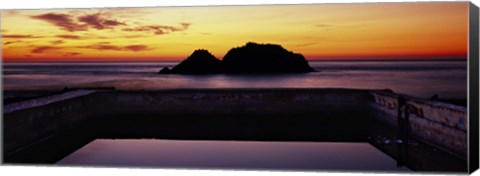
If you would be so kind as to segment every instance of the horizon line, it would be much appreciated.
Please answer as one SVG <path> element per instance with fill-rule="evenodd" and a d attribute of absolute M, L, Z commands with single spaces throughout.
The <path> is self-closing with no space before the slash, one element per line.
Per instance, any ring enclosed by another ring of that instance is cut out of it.
<path fill-rule="evenodd" d="M 58 61 L 60 60 L 44 60 L 38 61 L 40 60 L 32 61 L 21 60 L 13 61 L 8 61 L 2 60 L 2 63 L 126 63 L 145 62 L 143 63 L 152 62 L 181 62 L 186 59 L 182 59 L 184 60 L 110 60 L 112 61 L 106 60 L 74 60 L 70 61 L 66 60 Z M 435 58 L 432 58 L 428 59 L 305 59 L 309 62 L 360 62 L 377 61 L 381 62 L 382 61 L 390 61 L 394 62 L 403 61 L 410 61 L 414 62 L 419 61 L 468 61 L 468 58 L 453 58 L 443 59 Z"/>

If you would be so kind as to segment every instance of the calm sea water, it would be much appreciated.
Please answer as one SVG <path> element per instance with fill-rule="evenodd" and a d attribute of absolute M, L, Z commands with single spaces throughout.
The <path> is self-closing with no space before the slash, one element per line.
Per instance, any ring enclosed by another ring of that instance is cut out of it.
<path fill-rule="evenodd" d="M 144 139 L 128 140 L 124 139 L 120 140 L 97 139 L 78 150 L 56 163 L 58 165 L 104 166 L 127 166 L 150 167 L 195 168 L 231 168 L 299 170 L 359 170 L 408 171 L 408 168 L 396 166 L 396 161 L 367 143 L 311 142 L 262 142 L 240 141 L 204 141 L 156 140 Z"/>
<path fill-rule="evenodd" d="M 121 90 L 136 90 L 141 89 L 148 90 L 178 88 L 308 88 L 357 88 L 380 89 L 390 89 L 396 92 L 414 96 L 427 98 L 437 93 L 441 98 L 465 98 L 467 87 L 467 61 L 359 61 L 355 62 L 309 62 L 318 72 L 303 74 L 257 75 L 226 75 L 222 74 L 212 75 L 160 75 L 156 73 L 165 66 L 173 67 L 177 62 L 127 63 L 4 63 L 3 70 L 3 90 L 59 90 L 65 87 L 95 87 L 102 86 L 109 87 L 113 86 Z"/>

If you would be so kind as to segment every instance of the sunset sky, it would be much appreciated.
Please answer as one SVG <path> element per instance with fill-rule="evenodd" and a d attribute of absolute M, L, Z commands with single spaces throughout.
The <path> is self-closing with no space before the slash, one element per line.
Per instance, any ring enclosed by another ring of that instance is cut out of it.
<path fill-rule="evenodd" d="M 140 8 L 40 10 L 2 10 L 1 15 L 1 25 L 3 61 L 7 62 L 24 61 L 124 61 L 183 60 L 196 49 L 207 49 L 220 60 L 230 48 L 241 46 L 248 42 L 280 44 L 288 50 L 303 54 L 308 60 L 363 59 L 440 59 L 465 58 L 467 54 L 468 22 L 468 2 L 421 2 L 419 3 L 379 3 L 256 6 L 173 7 Z"/>

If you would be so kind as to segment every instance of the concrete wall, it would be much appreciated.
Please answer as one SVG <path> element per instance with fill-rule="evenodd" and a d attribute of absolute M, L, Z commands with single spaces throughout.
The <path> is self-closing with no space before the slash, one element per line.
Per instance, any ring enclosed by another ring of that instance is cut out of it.
<path fill-rule="evenodd" d="M 256 117 L 248 115 L 267 115 L 271 117 L 282 116 L 291 116 L 292 123 L 298 115 L 316 113 L 320 117 L 333 119 L 334 115 L 345 114 L 351 116 L 348 118 L 362 120 L 350 114 L 360 114 L 368 109 L 365 102 L 370 101 L 371 96 L 364 90 L 334 89 L 220 89 L 214 90 L 202 89 L 200 90 L 167 90 L 151 92 L 133 91 L 92 91 L 87 93 L 69 92 L 52 97 L 48 97 L 4 105 L 4 154 L 13 153 L 60 133 L 66 129 L 72 128 L 80 122 L 91 120 L 91 118 L 114 117 L 118 115 L 131 116 L 131 120 L 136 120 L 144 115 L 174 118 L 178 115 L 199 115 L 204 114 L 233 115 L 237 118 L 247 118 Z M 111 123 L 115 123 L 114 119 Z"/>
<path fill-rule="evenodd" d="M 338 113 L 346 112 L 342 110 L 349 109 L 353 111 L 358 110 L 365 110 L 366 107 L 365 102 L 369 100 L 368 91 L 343 89 L 216 89 L 203 89 L 199 90 L 173 90 L 150 92 L 100 92 L 95 95 L 103 103 L 105 103 L 112 106 L 104 112 L 109 113 L 117 112 L 126 113 L 159 113 L 164 114 L 168 113 L 179 114 L 228 114 L 232 113 L 239 114 L 281 114 L 285 115 L 292 114 L 306 114 L 315 113 L 319 114 Z"/>
<path fill-rule="evenodd" d="M 196 116 L 207 117 L 212 114 L 219 117 L 246 118 L 252 119 L 247 123 L 255 123 L 259 116 L 268 117 L 261 122 L 268 125 L 270 120 L 274 121 L 281 117 L 282 125 L 288 126 L 300 116 L 307 114 L 315 114 L 314 118 L 308 119 L 315 123 L 311 128 L 302 129 L 306 132 L 314 130 L 323 133 L 320 126 L 314 127 L 318 124 L 324 124 L 324 119 L 337 120 L 333 123 L 336 129 L 345 133 L 358 133 L 352 130 L 357 126 L 364 125 L 367 116 L 373 116 L 395 128 L 397 123 L 398 96 L 391 92 L 344 89 L 197 89 L 193 90 L 167 90 L 150 92 L 136 91 L 113 91 L 69 92 L 48 98 L 30 100 L 23 102 L 4 105 L 4 154 L 9 154 L 46 139 L 74 126 L 80 122 L 92 120 L 91 118 L 114 117 L 111 123 L 115 123 L 115 117 L 120 116 L 132 117 L 128 121 L 148 116 L 166 120 L 183 115 L 191 117 L 186 120 L 195 120 Z M 407 108 L 409 113 L 411 134 L 417 138 L 438 147 L 462 156 L 466 156 L 467 148 L 467 117 L 465 108 L 444 103 L 428 101 L 407 97 Z"/>
<path fill-rule="evenodd" d="M 406 96 L 402 96 L 406 98 L 406 102 L 405 102 L 409 116 L 409 122 L 410 134 L 426 142 L 453 153 L 466 157 L 467 153 L 467 114 L 466 108 L 450 104 L 434 101 L 422 100 Z M 397 127 L 398 105 L 398 95 L 390 92 L 380 91 L 372 91 L 371 94 L 374 98 L 372 106 L 376 111 L 376 118 L 394 127 Z"/>
<path fill-rule="evenodd" d="M 69 128 L 79 121 L 83 120 L 94 112 L 89 111 L 89 104 L 96 100 L 88 96 L 95 92 L 94 91 L 79 94 L 78 91 L 74 91 L 52 96 L 4 105 L 3 124 L 3 149 L 4 155 L 23 149 L 31 145 L 53 136 L 63 129 Z"/>

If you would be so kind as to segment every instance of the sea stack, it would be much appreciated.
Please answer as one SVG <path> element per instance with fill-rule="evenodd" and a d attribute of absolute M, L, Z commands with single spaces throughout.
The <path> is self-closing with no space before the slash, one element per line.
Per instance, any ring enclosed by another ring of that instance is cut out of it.
<path fill-rule="evenodd" d="M 230 73 L 305 73 L 315 71 L 309 65 L 305 58 L 301 54 L 297 54 L 286 50 L 282 46 L 273 44 L 260 44 L 249 42 L 244 46 L 231 49 L 225 56 L 223 59 L 223 64 L 225 72 Z"/>
<path fill-rule="evenodd" d="M 159 71 L 159 74 L 205 74 L 220 73 L 222 72 L 221 61 L 219 60 L 215 57 L 208 51 L 203 49 L 198 49 L 200 50 L 195 50 L 189 57 L 171 69 L 167 68 L 169 67 L 164 67 L 163 69 Z"/>
<path fill-rule="evenodd" d="M 266 74 L 289 73 L 301 73 L 314 72 L 315 70 L 310 67 L 303 55 L 288 51 L 279 45 L 273 44 L 259 44 L 250 42 L 243 46 L 230 49 L 221 62 L 206 50 L 197 50 L 185 60 L 170 70 L 169 68 L 164 68 L 158 73 L 163 74 L 213 74 L 217 73 L 236 74 Z"/>

